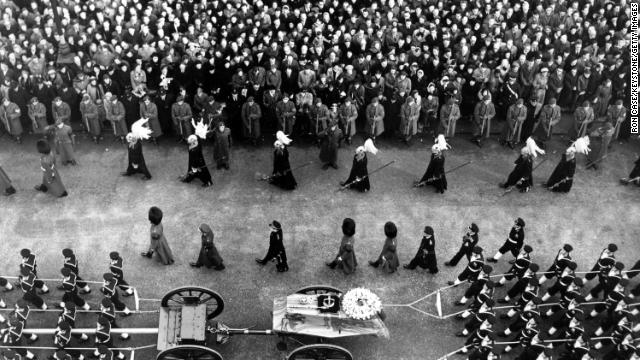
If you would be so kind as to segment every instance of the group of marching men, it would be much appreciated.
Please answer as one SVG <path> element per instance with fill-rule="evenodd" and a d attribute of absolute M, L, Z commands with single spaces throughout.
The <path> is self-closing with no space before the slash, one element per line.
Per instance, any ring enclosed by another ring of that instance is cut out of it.
<path fill-rule="evenodd" d="M 15 286 L 5 278 L 0 278 L 0 285 L 6 291 L 11 291 L 18 286 L 24 295 L 17 300 L 14 311 L 7 317 L 0 315 L 0 333 L 2 337 L 2 343 L 6 348 L 1 348 L 2 360 L 37 359 L 37 356 L 25 347 L 25 339 L 29 344 L 38 340 L 37 334 L 24 335 L 23 331 L 26 327 L 31 307 L 46 311 L 48 307 L 41 295 L 51 292 L 44 281 L 38 278 L 36 258 L 35 254 L 28 249 L 23 249 L 19 252 L 22 258 L 18 280 Z M 64 264 L 60 271 L 63 277 L 62 284 L 56 287 L 64 293 L 59 304 L 61 311 L 58 317 L 54 338 L 54 346 L 58 349 L 47 359 L 54 360 L 82 360 L 86 357 L 81 351 L 69 349 L 72 337 L 83 343 L 89 341 L 89 335 L 82 333 L 72 333 L 75 323 L 77 310 L 90 311 L 92 307 L 79 295 L 91 293 L 89 285 L 79 275 L 78 261 L 72 249 L 64 248 L 62 252 L 64 259 Z M 134 294 L 133 288 L 125 280 L 123 270 L 123 258 L 115 251 L 110 253 L 109 272 L 103 273 L 103 283 L 100 290 L 103 295 L 96 323 L 95 342 L 95 350 L 90 356 L 100 359 L 110 360 L 126 358 L 122 352 L 111 350 L 113 343 L 111 329 L 118 327 L 116 320 L 116 310 L 124 317 L 131 315 L 131 311 L 120 299 L 118 288 L 122 291 L 122 295 L 126 297 Z M 126 340 L 130 338 L 127 333 L 122 333 L 119 338 Z M 0 299 L 0 308 L 7 308 L 4 300 Z"/>
<path fill-rule="evenodd" d="M 615 360 L 640 359 L 639 324 L 634 326 L 633 319 L 639 312 L 633 298 L 640 296 L 640 283 L 628 292 L 629 280 L 640 273 L 640 260 L 630 269 L 625 271 L 625 265 L 616 259 L 617 246 L 613 243 L 604 248 L 592 269 L 582 279 L 576 275 L 577 263 L 572 257 L 573 247 L 569 244 L 562 245 L 548 271 L 539 273 L 540 266 L 530 259 L 534 248 L 524 243 L 524 220 L 518 217 L 510 231 L 509 236 L 493 257 L 485 259 L 482 248 L 477 245 L 479 229 L 475 223 L 468 227 L 459 252 L 444 265 L 453 266 L 465 255 L 468 259 L 467 267 L 449 285 L 456 286 L 469 281 L 470 286 L 455 304 L 461 306 L 468 304 L 468 308 L 455 316 L 458 320 L 466 320 L 463 330 L 455 335 L 468 338 L 459 353 L 467 354 L 470 360 L 498 359 L 501 355 L 496 349 L 496 336 L 503 338 L 507 345 L 502 348 L 501 354 L 510 353 L 514 348 L 521 347 L 521 353 L 514 359 L 523 360 L 550 360 L 550 348 L 559 348 L 559 360 Z M 514 256 L 508 271 L 502 275 L 491 275 L 494 269 L 485 262 L 495 263 L 509 251 Z M 497 309 L 510 309 L 499 318 L 511 322 L 501 332 L 494 328 L 496 324 L 496 303 L 509 304 Z M 506 285 L 510 281 L 514 281 L 505 296 L 496 300 L 495 289 Z M 585 321 L 595 318 L 596 330 L 592 333 L 585 332 Z M 598 281 L 587 293 L 582 293 L 586 283 L 597 277 Z M 540 288 L 545 282 L 555 278 L 555 283 L 544 291 Z M 543 327 L 543 319 L 549 319 L 550 325 L 545 331 Z M 595 351 L 605 348 L 602 356 L 595 356 Z M 544 303 L 556 295 L 558 299 L 551 303 Z M 500 276 L 498 282 L 490 279 Z"/>

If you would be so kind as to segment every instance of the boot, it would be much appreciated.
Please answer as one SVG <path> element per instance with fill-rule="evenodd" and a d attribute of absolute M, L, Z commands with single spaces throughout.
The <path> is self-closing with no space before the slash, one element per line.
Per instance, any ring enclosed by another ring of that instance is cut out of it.
<path fill-rule="evenodd" d="M 153 254 L 153 251 L 149 251 L 147 252 L 143 252 L 140 254 L 144 257 L 151 258 Z"/>

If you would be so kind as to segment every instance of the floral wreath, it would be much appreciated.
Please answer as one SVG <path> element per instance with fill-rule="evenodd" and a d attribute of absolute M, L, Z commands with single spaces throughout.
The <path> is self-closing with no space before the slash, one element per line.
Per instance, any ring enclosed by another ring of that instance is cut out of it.
<path fill-rule="evenodd" d="M 368 320 L 380 312 L 382 308 L 380 298 L 368 289 L 362 288 L 355 288 L 350 290 L 343 296 L 342 303 L 342 309 L 346 315 L 353 319 L 364 320 Z"/>

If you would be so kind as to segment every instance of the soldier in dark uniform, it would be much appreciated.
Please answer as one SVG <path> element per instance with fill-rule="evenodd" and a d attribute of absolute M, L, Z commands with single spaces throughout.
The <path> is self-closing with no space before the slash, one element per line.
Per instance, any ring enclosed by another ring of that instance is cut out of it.
<path fill-rule="evenodd" d="M 604 303 L 600 303 L 596 304 L 592 311 L 587 317 L 587 319 L 595 318 L 597 316 L 601 313 L 606 310 L 610 312 L 614 311 L 619 301 L 625 299 L 625 291 L 628 284 L 628 279 L 621 279 L 610 292 L 606 295 Z"/>
<path fill-rule="evenodd" d="M 128 169 L 120 175 L 125 176 L 130 176 L 134 174 L 139 173 L 143 174 L 143 180 L 150 180 L 152 176 L 151 175 L 146 166 L 142 150 L 142 142 L 137 138 L 130 133 L 126 137 L 128 144 L 127 148 L 128 150 Z"/>
<path fill-rule="evenodd" d="M 541 360 L 548 359 L 546 352 L 547 348 L 543 341 L 540 339 L 539 334 L 535 334 L 530 340 L 527 344 L 523 344 L 523 351 L 515 358 L 518 360 Z M 541 355 L 546 357 L 540 357 Z"/>
<path fill-rule="evenodd" d="M 466 304 L 468 300 L 476 297 L 484 287 L 485 284 L 490 281 L 490 275 L 493 269 L 490 265 L 484 265 L 478 275 L 476 279 L 469 287 L 465 292 L 463 296 L 460 300 L 455 302 L 455 305 L 459 305 L 458 306 Z"/>
<path fill-rule="evenodd" d="M 541 302 L 540 298 L 536 297 L 521 306 L 517 306 L 513 309 L 516 309 L 519 315 L 506 329 L 498 334 L 498 336 L 504 337 L 508 336 L 525 328 L 527 324 L 530 320 L 534 318 L 539 319 L 540 313 L 538 306 Z M 503 314 L 500 318 L 509 318 L 507 314 Z"/>
<path fill-rule="evenodd" d="M 46 287 L 40 280 L 37 280 L 37 278 L 30 268 L 26 267 L 21 267 L 21 274 L 19 277 L 19 281 L 21 289 L 23 292 L 23 298 L 24 300 L 33 304 L 37 307 L 46 310 L 47 306 L 43 299 L 36 293 L 36 289 L 39 285 L 38 282 L 39 282 Z M 43 294 L 43 291 L 39 292 Z"/>
<path fill-rule="evenodd" d="M 490 335 L 493 335 L 493 330 L 492 328 L 495 322 L 495 318 L 491 317 L 484 320 L 476 330 L 469 336 L 465 342 L 464 347 L 458 353 L 464 354 L 468 353 L 470 349 L 473 350 L 480 348 L 483 341 L 485 339 Z"/>
<path fill-rule="evenodd" d="M 90 294 L 91 290 L 87 283 L 83 281 L 79 274 L 78 262 L 73 251 L 72 249 L 66 248 L 61 251 L 65 259 L 63 267 L 70 269 L 72 273 L 76 275 L 76 284 L 81 294 Z"/>
<path fill-rule="evenodd" d="M 271 229 L 269 247 L 267 253 L 263 259 L 257 258 L 255 259 L 258 264 L 264 265 L 268 262 L 273 260 L 277 262 L 276 268 L 278 272 L 284 272 L 289 270 L 287 262 L 287 258 L 285 248 L 283 242 L 283 234 L 281 225 L 278 221 L 274 221 L 268 225 Z"/>
<path fill-rule="evenodd" d="M 525 245 L 522 249 L 517 255 L 515 261 L 511 267 L 507 272 L 498 282 L 497 287 L 502 287 L 506 282 L 511 280 L 515 277 L 521 279 L 528 268 L 531 264 L 530 254 L 533 250 L 531 246 Z"/>
<path fill-rule="evenodd" d="M 489 280 L 490 281 L 485 282 L 481 289 L 475 296 L 472 303 L 469 305 L 468 309 L 461 313 L 456 316 L 457 320 L 465 319 L 472 315 L 477 313 L 480 308 L 490 299 L 493 300 L 495 288 L 495 285 L 493 281 Z"/>
<path fill-rule="evenodd" d="M 320 154 L 320 159 L 323 164 L 322 169 L 325 170 L 331 167 L 337 170 L 337 158 L 338 148 L 340 147 L 340 143 L 343 137 L 342 132 L 339 128 L 337 122 L 332 122 L 326 129 L 318 134 L 322 139 Z"/>
<path fill-rule="evenodd" d="M 604 249 L 603 249 L 596 263 L 588 274 L 585 275 L 585 280 L 589 281 L 596 277 L 596 275 L 600 274 L 602 266 L 601 263 L 603 259 L 610 258 L 615 258 L 615 253 L 618 249 L 616 244 L 611 243 Z"/>
<path fill-rule="evenodd" d="M 543 318 L 547 318 L 551 316 L 558 311 L 565 310 L 565 314 L 573 302 L 573 307 L 575 308 L 579 305 L 585 301 L 585 300 L 581 293 L 581 289 L 584 285 L 583 279 L 579 278 L 575 278 L 571 284 L 567 287 L 565 291 L 561 293 L 560 299 L 557 305 L 554 305 L 549 308 L 546 313 L 542 315 Z"/>
<path fill-rule="evenodd" d="M 582 302 L 584 302 L 584 297 L 580 296 L 577 296 L 572 299 L 564 307 L 566 308 L 561 317 L 557 318 L 552 324 L 552 326 L 548 329 L 547 334 L 550 336 L 554 336 L 560 330 L 567 329 L 572 326 L 575 327 L 579 323 L 581 324 L 584 318 L 584 311 L 581 306 Z"/>
<path fill-rule="evenodd" d="M 111 299 L 107 297 L 102 299 L 100 307 L 100 315 L 98 316 L 108 320 L 112 328 L 119 328 L 119 327 L 116 321 L 116 315 L 115 310 L 116 312 L 115 306 Z M 125 340 L 131 339 L 128 333 L 123 333 L 120 335 L 120 339 Z"/>
<path fill-rule="evenodd" d="M 586 301 L 590 301 L 595 298 L 598 298 L 600 292 L 603 292 L 605 297 L 619 282 L 623 277 L 622 272 L 624 268 L 624 264 L 621 262 L 615 262 L 613 266 L 608 267 L 608 271 L 599 276 L 599 283 L 595 286 L 594 286 L 586 297 Z"/>
<path fill-rule="evenodd" d="M 64 267 L 60 270 L 63 277 L 62 287 L 65 293 L 62 298 L 62 302 L 60 303 L 60 307 L 64 307 L 64 304 L 68 302 L 73 302 L 76 306 L 81 307 L 85 310 L 89 310 L 90 308 L 89 304 L 83 299 L 78 295 L 78 291 L 77 287 L 76 276 L 69 268 Z"/>
<path fill-rule="evenodd" d="M 530 265 L 523 275 L 514 286 L 511 287 L 503 299 L 498 300 L 499 303 L 507 303 L 514 299 L 519 295 L 521 296 L 517 303 L 528 301 L 538 296 L 539 288 L 539 281 L 535 276 L 539 266 L 535 263 Z"/>
<path fill-rule="evenodd" d="M 131 312 L 129 308 L 120 300 L 119 295 L 117 289 L 117 279 L 110 273 L 104 273 L 103 276 L 104 281 L 101 290 L 105 297 L 110 299 L 113 303 L 116 309 L 117 310 L 123 312 L 122 316 L 130 316 Z"/>
<path fill-rule="evenodd" d="M 472 253 L 473 248 L 477 245 L 479 239 L 478 236 L 479 230 L 478 226 L 473 222 L 468 228 L 467 233 L 463 237 L 461 246 L 457 253 L 454 255 L 450 261 L 445 262 L 445 266 L 456 266 L 460 259 L 465 255 L 469 260 Z"/>
<path fill-rule="evenodd" d="M 93 355 L 98 358 L 112 352 L 108 348 L 113 348 L 113 340 L 111 336 L 111 324 L 107 319 L 103 317 L 99 317 L 97 322 L 95 343 L 96 349 Z M 125 359 L 124 354 L 119 351 L 116 351 L 117 355 L 117 358 L 122 360 Z M 111 354 L 111 357 L 101 357 L 104 359 L 113 359 L 113 354 Z"/>
<path fill-rule="evenodd" d="M 16 302 L 14 311 L 12 313 L 14 320 L 9 322 L 18 322 L 22 323 L 23 327 L 27 327 L 27 322 L 30 312 L 30 308 L 27 302 L 22 299 L 18 299 L 18 301 Z M 39 336 L 35 334 L 31 334 L 29 338 L 29 343 L 32 343 L 38 340 Z"/>
<path fill-rule="evenodd" d="M 341 268 L 346 275 L 351 274 L 356 270 L 357 262 L 354 246 L 354 237 L 356 230 L 356 224 L 354 220 L 350 218 L 345 218 L 343 221 L 342 228 L 343 236 L 338 253 L 333 261 L 326 263 L 326 265 L 332 269 L 336 267 Z"/>
<path fill-rule="evenodd" d="M 10 327 L 6 330 L 7 332 L 4 338 L 4 344 L 13 350 L 13 351 L 26 359 L 33 360 L 37 358 L 33 353 L 24 348 L 23 333 L 24 325 L 22 321 L 16 321 L 11 323 Z M 16 348 L 11 348 L 12 344 Z"/>
<path fill-rule="evenodd" d="M 482 268 L 484 264 L 484 258 L 482 254 L 483 249 L 479 246 L 474 246 L 472 250 L 472 254 L 470 258 L 467 266 L 458 276 L 455 281 L 449 281 L 448 284 L 456 286 L 460 284 L 465 280 L 471 282 L 475 280 Z"/>
<path fill-rule="evenodd" d="M 413 270 L 418 266 L 424 269 L 429 269 L 430 273 L 434 274 L 438 273 L 437 263 L 435 249 L 435 239 L 433 227 L 427 226 L 424 229 L 423 237 L 420 246 L 414 258 L 407 264 L 403 265 L 403 268 Z"/>
<path fill-rule="evenodd" d="M 571 260 L 571 252 L 574 248 L 569 244 L 564 244 L 562 249 L 559 250 L 555 258 L 553 263 L 545 273 L 539 279 L 540 284 L 543 284 L 547 280 L 560 275 L 564 269 Z"/>
<path fill-rule="evenodd" d="M 543 297 L 541 298 L 543 302 L 547 301 L 549 298 L 559 292 L 564 293 L 569 286 L 573 283 L 576 278 L 575 271 L 577 267 L 577 263 L 573 261 L 570 261 L 557 278 L 557 279 L 553 286 L 549 288 Z"/>
<path fill-rule="evenodd" d="M 80 351 L 74 350 L 65 350 L 66 347 L 68 347 L 71 340 L 72 327 L 67 321 L 61 320 L 63 321 L 58 322 L 54 335 L 54 344 L 58 349 L 54 355 L 59 358 L 61 358 L 57 356 L 59 351 L 63 351 L 66 355 L 60 354 L 62 359 L 66 359 L 64 356 L 69 355 L 67 358 L 70 359 L 72 354 L 75 358 L 84 359 L 84 357 Z"/>
<path fill-rule="evenodd" d="M 117 281 L 118 287 L 124 292 L 123 296 L 125 297 L 132 296 L 134 293 L 133 289 L 124 278 L 123 267 L 123 260 L 119 253 L 114 251 L 109 254 L 110 260 L 109 267 L 111 272 L 113 276 Z"/>
<path fill-rule="evenodd" d="M 75 303 L 71 302 L 65 302 L 63 309 L 58 318 L 58 323 L 63 321 L 69 324 L 72 329 L 75 328 L 76 321 L 76 315 L 77 309 Z M 88 336 L 84 333 L 79 334 L 75 333 L 76 334 L 72 333 L 72 336 L 78 339 L 82 342 L 89 340 Z"/>
<path fill-rule="evenodd" d="M 509 352 L 514 348 L 519 345 L 523 347 L 528 346 L 531 342 L 532 338 L 540 333 L 539 317 L 534 316 L 528 320 L 526 324 L 514 340 L 517 343 L 512 345 L 508 345 L 502 350 L 505 354 Z"/>
<path fill-rule="evenodd" d="M 494 360 L 500 358 L 493 352 L 494 342 L 494 334 L 489 332 L 482 340 L 480 344 L 476 347 L 474 351 L 469 354 L 468 360 Z"/>
<path fill-rule="evenodd" d="M 517 257 L 523 245 L 525 235 L 524 231 L 525 223 L 522 218 L 517 218 L 505 242 L 499 249 L 497 253 L 492 257 L 486 260 L 489 262 L 497 263 L 498 259 L 500 259 L 505 253 L 509 251 L 515 257 Z"/>
<path fill-rule="evenodd" d="M 493 309 L 495 303 L 493 299 L 487 299 L 478 309 L 473 311 L 470 320 L 466 322 L 462 331 L 455 335 L 460 337 L 467 336 L 478 329 L 482 323 L 492 318 L 493 318 L 495 322 L 495 313 Z"/>

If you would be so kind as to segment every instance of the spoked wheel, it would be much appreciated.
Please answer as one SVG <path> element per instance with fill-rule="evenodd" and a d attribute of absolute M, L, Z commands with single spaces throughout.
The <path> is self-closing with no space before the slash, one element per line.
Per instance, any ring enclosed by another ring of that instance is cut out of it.
<path fill-rule="evenodd" d="M 286 359 L 289 360 L 353 360 L 352 354 L 347 350 L 339 346 L 327 344 L 314 344 L 312 345 L 306 345 L 296 349 L 290 353 Z"/>
<path fill-rule="evenodd" d="M 306 286 L 297 290 L 296 293 L 299 294 L 314 295 L 325 294 L 329 294 L 340 295 L 344 292 L 337 288 L 327 285 L 309 285 L 311 286 Z"/>
<path fill-rule="evenodd" d="M 223 360 L 223 357 L 217 352 L 207 347 L 195 345 L 184 345 L 162 351 L 157 355 L 156 360 Z"/>
<path fill-rule="evenodd" d="M 174 289 L 166 294 L 162 299 L 161 304 L 162 307 L 179 306 L 181 307 L 185 305 L 195 306 L 203 304 L 206 304 L 207 308 L 207 319 L 209 320 L 214 318 L 222 312 L 224 308 L 224 300 L 219 294 L 212 290 L 203 287 L 191 286 L 187 286 Z"/>

